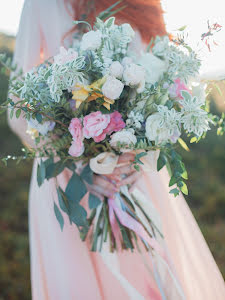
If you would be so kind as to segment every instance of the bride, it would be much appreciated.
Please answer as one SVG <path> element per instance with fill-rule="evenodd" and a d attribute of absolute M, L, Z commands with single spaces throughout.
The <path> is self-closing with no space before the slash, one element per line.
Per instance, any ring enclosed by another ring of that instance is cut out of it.
<path fill-rule="evenodd" d="M 94 184 L 90 188 L 101 197 L 105 196 L 109 197 L 113 194 L 123 185 L 128 183 L 137 188 L 147 200 L 150 207 L 152 216 L 162 228 L 164 237 L 163 246 L 171 260 L 169 269 L 159 261 L 152 267 L 148 268 L 150 258 L 137 252 L 101 253 L 90 252 L 88 242 L 82 242 L 76 227 L 66 222 L 62 233 L 54 214 L 53 204 L 57 199 L 54 179 L 46 182 L 39 188 L 36 182 L 36 175 L 37 161 L 34 162 L 30 191 L 29 208 L 29 217 L 31 261 L 32 296 L 34 300 L 96 300 L 128 299 L 175 300 L 181 299 L 196 300 L 220 300 L 225 299 L 225 292 L 223 279 L 203 237 L 183 197 L 179 195 L 176 199 L 169 193 L 168 184 L 168 176 L 166 170 L 146 172 L 138 175 L 129 166 L 129 161 L 133 158 L 131 154 L 121 155 L 119 162 L 126 162 L 125 166 L 116 168 L 115 177 L 125 174 L 126 178 L 117 185 L 113 185 L 100 176 L 95 174 Z M 93 20 L 95 15 L 113 4 L 116 0 L 25 0 L 17 39 L 14 59 L 24 72 L 57 53 L 61 44 L 69 45 L 74 32 L 73 19 L 80 20 L 85 14 L 88 20 Z M 117 14 L 117 19 L 128 22 L 136 29 L 136 37 L 132 47 L 137 53 L 145 47 L 145 42 L 153 36 L 166 34 L 160 2 L 156 0 L 125 0 L 126 8 Z M 26 145 L 33 146 L 33 142 L 26 133 L 26 124 L 24 118 L 8 120 L 12 129 Z M 58 178 L 61 187 L 65 188 L 69 178 L 69 173 L 65 170 Z"/>

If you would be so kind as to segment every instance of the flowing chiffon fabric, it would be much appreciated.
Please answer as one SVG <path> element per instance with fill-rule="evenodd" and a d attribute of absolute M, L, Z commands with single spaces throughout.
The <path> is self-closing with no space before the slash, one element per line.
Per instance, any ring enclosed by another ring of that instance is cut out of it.
<path fill-rule="evenodd" d="M 32 296 L 33 300 L 78 300 L 149 299 L 153 300 L 166 299 L 172 300 L 183 299 L 175 289 L 174 284 L 168 276 L 160 271 L 160 263 L 158 264 L 160 277 L 166 297 L 161 296 L 150 270 L 146 268 L 147 254 L 141 255 L 136 251 L 113 254 L 108 253 L 104 260 L 102 254 L 89 252 L 90 245 L 80 240 L 79 233 L 76 227 L 69 224 L 68 218 L 64 214 L 65 224 L 63 232 L 61 230 L 54 214 L 53 206 L 57 199 L 54 179 L 46 182 L 39 188 L 36 182 L 36 173 L 37 163 L 35 159 L 30 187 L 29 208 L 29 219 L 31 264 Z M 190 210 L 182 196 L 175 198 L 169 193 L 167 172 L 164 168 L 161 172 L 152 171 L 143 173 L 137 184 L 138 190 L 142 191 L 152 208 L 152 216 L 161 224 L 164 236 L 164 248 L 172 261 L 173 269 L 184 291 L 185 299 L 192 300 L 225 300 L 225 293 L 224 282 L 216 264 Z M 65 8 L 62 0 L 26 0 L 24 6 L 16 44 L 15 60 L 26 72 L 44 59 L 56 54 L 62 42 L 62 37 L 72 26 L 72 20 Z M 24 120 L 14 118 L 8 122 L 12 128 L 26 144 L 33 145 L 33 142 L 26 133 L 26 124 Z M 64 189 L 69 178 L 69 172 L 65 171 L 58 178 L 59 185 Z M 130 292 L 125 287 L 130 287 Z M 111 266 L 107 266 L 107 261 Z"/>

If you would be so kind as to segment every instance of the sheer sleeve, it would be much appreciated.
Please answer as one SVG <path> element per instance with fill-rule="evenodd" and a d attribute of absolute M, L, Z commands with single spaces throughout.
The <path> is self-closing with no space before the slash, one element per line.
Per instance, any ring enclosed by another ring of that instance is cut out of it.
<path fill-rule="evenodd" d="M 56 54 L 58 51 L 63 39 L 62 39 L 66 32 L 68 32 L 73 26 L 72 18 L 69 14 L 62 0 L 25 0 L 20 22 L 18 34 L 17 34 L 14 58 L 15 63 L 26 72 L 30 70 L 33 66 L 37 65 L 42 61 Z M 8 118 L 10 127 L 20 138 L 27 145 L 34 147 L 34 142 L 26 132 L 27 128 L 26 120 L 22 116 L 18 119 L 14 118 L 12 119 Z"/>
<path fill-rule="evenodd" d="M 34 66 L 40 63 L 40 58 L 42 46 L 42 34 L 41 30 L 39 12 L 40 14 L 39 8 L 37 4 L 38 1 L 30 0 L 25 0 L 20 22 L 19 28 L 16 40 L 14 55 L 14 62 L 17 64 L 18 68 L 22 68 L 25 73 Z M 11 120 L 8 116 L 8 122 L 11 128 L 20 138 L 24 143 L 30 146 L 34 146 L 34 142 L 26 132 L 27 126 L 25 119 L 21 116 L 18 120 L 15 116 Z M 16 101 L 15 97 L 13 101 Z"/>

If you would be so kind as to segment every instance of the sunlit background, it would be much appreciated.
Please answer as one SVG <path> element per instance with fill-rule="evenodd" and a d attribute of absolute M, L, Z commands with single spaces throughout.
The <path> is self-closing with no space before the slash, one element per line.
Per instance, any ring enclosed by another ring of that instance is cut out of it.
<path fill-rule="evenodd" d="M 29 264 L 27 203 L 31 168 L 31 162 L 26 162 L 16 165 L 12 161 L 8 168 L 0 165 L 0 300 L 31 300 L 30 291 Z M 222 273 L 225 278 L 225 167 L 225 137 L 217 137 L 213 128 L 200 144 L 188 144 L 191 149 L 189 153 L 182 152 L 189 175 L 188 183 L 190 194 L 186 199 L 198 223 Z M 189 35 L 189 41 L 193 46 L 201 50 L 201 58 L 203 59 L 202 74 L 211 74 L 211 77 L 217 77 L 225 74 L 225 2 L 221 0 L 162 0 L 163 9 L 165 13 L 165 20 L 168 32 L 172 32 L 186 24 Z M 0 0 L 0 52 L 7 52 L 12 55 L 14 43 L 24 0 Z M 21 145 L 19 139 L 9 130 L 5 116 L 0 116 L 0 158 L 9 154 L 20 153 Z M 201 34 L 208 31 L 207 24 L 208 19 L 210 23 L 218 23 L 223 26 L 222 30 L 216 34 L 214 39 L 217 45 L 213 45 L 211 53 L 201 41 Z M 222 96 L 215 90 L 211 101 L 213 111 L 219 114 L 225 110 L 225 88 L 221 85 L 224 92 Z M 6 99 L 8 77 L 0 73 L 0 103 Z"/>

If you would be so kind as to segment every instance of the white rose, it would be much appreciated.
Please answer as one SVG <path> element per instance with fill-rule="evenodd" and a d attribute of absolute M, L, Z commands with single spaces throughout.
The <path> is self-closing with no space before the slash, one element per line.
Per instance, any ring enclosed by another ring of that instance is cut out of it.
<path fill-rule="evenodd" d="M 131 57 L 127 57 L 127 56 L 123 58 L 121 64 L 125 67 L 127 65 L 131 64 L 133 62 Z"/>
<path fill-rule="evenodd" d="M 124 34 L 128 36 L 132 39 L 134 38 L 135 34 L 135 33 L 130 24 L 126 23 L 125 23 L 121 25 L 122 30 Z"/>
<path fill-rule="evenodd" d="M 114 77 L 110 76 L 109 75 L 106 81 L 103 85 L 102 87 L 102 91 L 103 95 L 110 99 L 114 100 L 119 98 L 123 90 L 124 86 L 124 84 L 119 80 Z"/>
<path fill-rule="evenodd" d="M 166 63 L 152 54 L 153 53 L 146 53 L 142 55 L 139 61 L 140 65 L 145 69 L 146 74 L 145 78 L 148 83 L 154 84 L 158 81 L 159 81 L 163 74 L 166 70 Z"/>
<path fill-rule="evenodd" d="M 129 149 L 126 149 L 126 146 L 133 146 L 137 143 L 137 139 L 135 135 L 134 134 L 134 130 L 132 129 L 124 129 L 111 135 L 110 145 L 114 148 L 116 149 L 117 148 L 117 144 L 119 143 L 125 146 L 125 148 L 124 149 L 120 149 L 122 153 L 123 152 L 127 152 L 125 151 Z"/>
<path fill-rule="evenodd" d="M 81 41 L 81 49 L 85 51 L 86 50 L 95 50 L 100 47 L 101 43 L 102 33 L 98 30 L 96 31 L 90 31 L 84 34 Z"/>
<path fill-rule="evenodd" d="M 151 141 L 155 141 L 158 143 L 160 143 L 169 139 L 167 127 L 161 127 L 161 118 L 158 112 L 149 116 L 146 121 L 146 137 Z"/>
<path fill-rule="evenodd" d="M 120 63 L 119 61 L 114 61 L 111 65 L 109 70 L 111 75 L 117 78 L 121 79 L 122 77 L 124 68 L 123 67 Z"/>
<path fill-rule="evenodd" d="M 140 85 L 144 80 L 145 78 L 145 71 L 143 67 L 135 64 L 133 63 L 130 64 L 126 66 L 123 74 L 123 78 L 126 84 L 132 87 Z"/>

